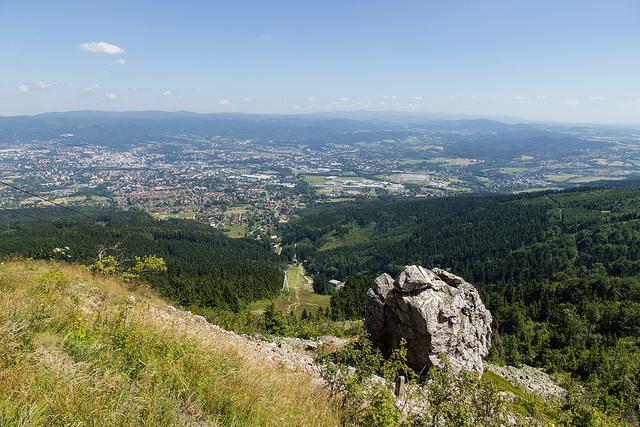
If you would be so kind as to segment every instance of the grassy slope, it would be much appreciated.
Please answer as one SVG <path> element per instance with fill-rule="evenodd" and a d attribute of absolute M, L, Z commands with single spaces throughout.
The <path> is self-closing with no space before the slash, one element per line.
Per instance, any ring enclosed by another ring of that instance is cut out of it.
<path fill-rule="evenodd" d="M 260 354 L 212 329 L 194 331 L 159 298 L 151 291 L 139 285 L 125 285 L 111 278 L 93 277 L 84 268 L 63 264 L 27 261 L 8 261 L 0 264 L 0 426 L 97 425 L 154 425 L 227 425 L 330 426 L 339 423 L 336 407 L 322 390 L 311 385 L 311 376 L 269 364 Z M 135 296 L 135 303 L 127 302 L 130 294 Z"/>
<path fill-rule="evenodd" d="M 248 309 L 256 314 L 263 313 L 265 309 L 271 302 L 275 303 L 276 307 L 279 311 L 288 312 L 293 311 L 296 315 L 300 315 L 304 309 L 312 313 L 317 312 L 319 308 L 325 308 L 330 306 L 330 296 L 318 294 L 312 290 L 311 285 L 307 285 L 307 280 L 299 267 L 290 267 L 287 271 L 289 288 L 291 290 L 287 293 L 281 293 L 281 295 L 273 300 L 262 300 L 256 301 L 249 305 Z"/>
<path fill-rule="evenodd" d="M 290 291 L 287 295 L 277 300 L 277 307 L 282 311 L 293 311 L 297 314 L 301 313 L 303 309 L 312 312 L 316 312 L 321 307 L 328 307 L 330 296 L 317 294 L 311 290 L 307 284 L 307 280 L 299 267 L 291 267 L 287 272 Z"/>

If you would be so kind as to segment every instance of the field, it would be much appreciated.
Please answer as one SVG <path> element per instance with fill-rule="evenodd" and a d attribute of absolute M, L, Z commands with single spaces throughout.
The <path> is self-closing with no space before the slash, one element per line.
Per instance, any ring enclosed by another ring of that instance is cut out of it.
<path fill-rule="evenodd" d="M 101 204 L 106 202 L 108 199 L 102 196 L 88 196 L 80 195 L 76 196 L 61 197 L 53 199 L 53 203 L 54 202 L 61 205 L 80 204 L 85 204 L 90 205 L 93 203 Z M 37 198 L 30 198 L 21 201 L 20 206 L 40 205 L 45 206 L 51 206 L 51 204 L 47 202 L 43 202 Z M 5 180 L 5 182 L 11 182 L 6 180 Z"/>
<path fill-rule="evenodd" d="M 502 168 L 498 168 L 497 171 L 507 174 L 516 174 L 521 173 L 527 170 L 526 168 L 520 167 L 504 167 Z"/>
<path fill-rule="evenodd" d="M 287 272 L 287 276 L 289 288 L 289 293 L 283 292 L 281 296 L 274 301 L 278 310 L 286 312 L 292 311 L 299 315 L 305 309 L 309 312 L 316 312 L 320 307 L 324 308 L 329 306 L 330 297 L 326 295 L 321 295 L 313 292 L 311 285 L 311 279 L 304 275 L 303 269 L 298 266 L 290 266 Z M 257 314 L 263 312 L 265 307 L 271 301 L 260 301 L 251 304 L 249 308 L 252 312 Z"/>
<path fill-rule="evenodd" d="M 195 213 L 190 211 L 174 212 L 168 212 L 155 212 L 150 214 L 157 219 L 166 219 L 170 218 L 185 219 L 195 219 Z"/>
<path fill-rule="evenodd" d="M 438 163 L 445 164 L 453 166 L 468 166 L 480 163 L 482 163 L 482 160 L 473 159 L 469 158 L 463 158 L 457 157 L 459 158 L 433 158 L 426 161 L 428 163 Z"/>
<path fill-rule="evenodd" d="M 304 180 L 311 185 L 322 185 L 326 183 L 326 176 L 314 175 L 308 175 L 304 177 Z"/>
<path fill-rule="evenodd" d="M 579 177 L 579 175 L 573 174 L 546 174 L 545 177 L 548 180 L 554 182 L 565 182 Z"/>
<path fill-rule="evenodd" d="M 632 162 L 630 163 L 619 160 L 610 160 L 602 158 L 597 158 L 592 161 L 601 166 L 620 167 L 627 167 L 634 166 L 636 162 Z"/>
<path fill-rule="evenodd" d="M 228 237 L 233 238 L 244 238 L 247 231 L 247 226 L 245 225 L 229 225 L 224 227 L 224 232 Z"/>
<path fill-rule="evenodd" d="M 573 184 L 586 183 L 603 180 L 619 180 L 625 178 L 622 176 L 601 176 L 591 175 L 583 176 L 575 174 L 546 174 L 545 177 L 548 180 L 552 182 L 573 183 Z"/>
<path fill-rule="evenodd" d="M 324 199 L 324 201 L 328 203 L 332 203 L 349 202 L 355 200 L 352 198 L 337 197 L 335 198 Z"/>

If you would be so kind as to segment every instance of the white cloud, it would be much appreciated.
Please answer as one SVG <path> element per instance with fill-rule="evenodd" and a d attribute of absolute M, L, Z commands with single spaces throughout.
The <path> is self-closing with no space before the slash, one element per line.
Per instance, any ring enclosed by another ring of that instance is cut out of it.
<path fill-rule="evenodd" d="M 119 58 L 115 60 L 114 59 L 114 64 L 119 65 L 124 65 L 126 64 L 126 60 L 123 58 Z"/>
<path fill-rule="evenodd" d="M 18 86 L 18 91 L 21 93 L 27 93 L 36 90 L 46 90 L 53 89 L 58 86 L 56 85 L 42 81 L 38 81 L 38 82 L 31 84 L 22 84 Z"/>
<path fill-rule="evenodd" d="M 412 100 L 417 101 L 422 101 L 423 99 L 423 97 L 421 96 L 416 96 L 412 97 Z"/>
<path fill-rule="evenodd" d="M 161 94 L 164 96 L 172 96 L 174 93 L 170 90 L 166 90 Z"/>
<path fill-rule="evenodd" d="M 99 42 L 88 42 L 80 44 L 79 48 L 87 52 L 98 54 L 102 53 L 112 55 L 124 54 L 126 52 L 122 48 L 116 45 L 101 41 Z"/>
<path fill-rule="evenodd" d="M 102 89 L 101 85 L 97 84 L 93 84 L 85 88 L 84 90 L 88 92 L 96 92 Z"/>
<path fill-rule="evenodd" d="M 259 35 L 260 39 L 267 40 L 271 40 L 272 36 L 272 35 L 268 33 L 264 33 L 264 34 Z"/>
<path fill-rule="evenodd" d="M 341 97 L 343 98 L 338 98 L 337 102 L 338 101 L 341 102 L 345 102 L 345 103 L 349 101 L 349 99 L 345 97 Z"/>
<path fill-rule="evenodd" d="M 231 105 L 231 100 L 226 98 L 225 98 L 218 100 L 218 105 L 227 106 Z"/>
<path fill-rule="evenodd" d="M 596 102 L 604 101 L 604 97 L 600 96 L 592 96 L 587 98 L 589 101 Z"/>
<path fill-rule="evenodd" d="M 578 105 L 581 102 L 577 99 L 567 99 L 563 101 L 563 104 L 570 107 L 574 107 Z"/>
<path fill-rule="evenodd" d="M 313 102 L 315 101 L 315 97 L 308 97 L 305 99 L 309 102 Z"/>
<path fill-rule="evenodd" d="M 633 100 L 630 102 L 632 105 L 640 105 L 640 98 Z"/>
<path fill-rule="evenodd" d="M 530 104 L 532 103 L 532 98 L 528 96 L 514 96 L 512 97 L 505 97 L 505 101 L 509 103 L 521 105 Z"/>
<path fill-rule="evenodd" d="M 97 95 L 103 97 L 100 99 L 107 100 L 115 100 L 118 96 L 110 89 L 104 87 L 97 83 L 84 88 L 85 92 L 93 93 Z M 126 90 L 126 88 L 120 88 L 117 90 Z"/>
<path fill-rule="evenodd" d="M 40 81 L 35 83 L 35 88 L 42 90 L 44 90 L 51 89 L 55 87 L 55 85 L 48 83 Z"/>

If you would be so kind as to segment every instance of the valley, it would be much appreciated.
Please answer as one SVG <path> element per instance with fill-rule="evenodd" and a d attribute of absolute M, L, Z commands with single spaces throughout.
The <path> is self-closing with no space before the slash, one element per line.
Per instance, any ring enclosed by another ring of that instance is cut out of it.
<path fill-rule="evenodd" d="M 614 182 L 637 176 L 640 171 L 640 145 L 633 128 L 536 124 L 507 124 L 489 120 L 447 120 L 407 115 L 404 120 L 412 119 L 410 128 L 396 117 L 372 113 L 367 119 L 338 115 L 327 118 L 321 115 L 240 116 L 163 113 L 84 113 L 80 112 L 16 119 L 0 118 L 0 128 L 9 133 L 0 141 L 0 181 L 13 183 L 63 204 L 100 206 L 143 210 L 159 218 L 191 218 L 210 225 L 234 237 L 249 237 L 278 241 L 277 229 L 298 210 L 313 204 L 385 197 L 437 197 L 467 193 L 512 192 L 565 188 L 602 182 Z M 42 199 L 24 196 L 5 186 L 0 186 L 0 206 L 7 208 L 43 205 Z M 123 126 L 129 126 L 127 139 L 104 139 L 103 134 L 118 133 Z M 87 127 L 99 119 L 100 126 Z"/>

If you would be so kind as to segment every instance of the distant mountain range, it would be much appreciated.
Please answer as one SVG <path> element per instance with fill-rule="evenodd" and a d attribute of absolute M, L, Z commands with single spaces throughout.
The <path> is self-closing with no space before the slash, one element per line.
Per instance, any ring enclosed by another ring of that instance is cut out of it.
<path fill-rule="evenodd" d="M 498 134 L 502 142 L 521 144 L 549 142 L 555 145 L 559 139 L 566 140 L 568 132 L 575 134 L 575 130 L 590 130 L 591 126 L 555 125 L 523 121 L 513 118 L 498 120 L 450 114 L 357 111 L 313 113 L 292 115 L 282 114 L 210 113 L 150 111 L 115 112 L 93 111 L 72 111 L 47 113 L 31 116 L 10 116 L 0 117 L 0 144 L 14 143 L 20 141 L 58 139 L 63 137 L 71 143 L 80 144 L 84 143 L 125 147 L 139 142 L 172 140 L 176 135 L 189 135 L 209 137 L 247 138 L 261 142 L 272 142 L 286 144 L 322 145 L 330 143 L 349 144 L 355 142 L 367 142 L 405 138 L 426 133 L 449 135 L 452 142 L 471 142 L 476 148 L 487 147 L 486 141 L 494 141 Z M 458 154 L 468 154 L 466 148 Z"/>

